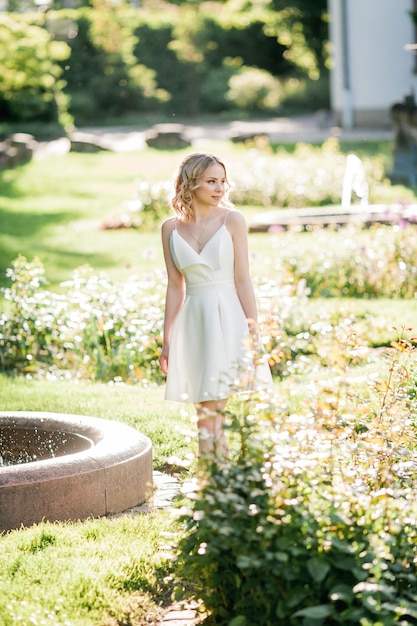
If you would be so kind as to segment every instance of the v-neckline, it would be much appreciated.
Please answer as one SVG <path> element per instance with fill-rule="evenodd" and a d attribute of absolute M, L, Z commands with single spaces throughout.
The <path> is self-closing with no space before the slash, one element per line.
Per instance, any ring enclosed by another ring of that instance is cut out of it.
<path fill-rule="evenodd" d="M 171 232 L 176 232 L 177 236 L 189 246 L 197 255 L 201 256 L 201 255 L 206 247 L 213 238 L 220 232 L 224 226 L 225 228 L 225 224 L 222 224 L 218 229 L 213 232 L 213 233 L 205 243 L 204 245 L 199 252 L 180 234 L 176 228 Z"/>

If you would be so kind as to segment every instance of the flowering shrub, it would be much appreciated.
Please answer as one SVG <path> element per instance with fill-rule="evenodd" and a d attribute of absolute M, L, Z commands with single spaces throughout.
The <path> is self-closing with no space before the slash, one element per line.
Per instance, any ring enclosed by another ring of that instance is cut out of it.
<path fill-rule="evenodd" d="M 340 151 L 338 141 L 330 138 L 321 148 L 303 144 L 298 144 L 293 154 L 281 153 L 274 155 L 254 149 L 248 151 L 247 155 L 231 166 L 231 179 L 233 183 L 231 198 L 235 204 L 240 206 L 253 205 L 268 207 L 303 207 L 340 204 L 347 157 Z M 371 192 L 381 184 L 384 179 L 384 164 L 381 158 L 363 159 L 363 165 Z"/>
<path fill-rule="evenodd" d="M 279 106 L 283 90 L 281 81 L 265 70 L 253 67 L 241 67 L 229 80 L 229 89 L 226 94 L 226 99 L 232 102 L 235 107 L 247 110 L 274 110 Z"/>
<path fill-rule="evenodd" d="M 135 198 L 125 203 L 122 212 L 116 216 L 111 218 L 104 222 L 103 229 L 135 228 L 147 231 L 153 229 L 160 224 L 163 219 L 168 216 L 170 210 L 169 205 L 169 195 L 171 188 L 170 184 L 166 182 L 158 182 L 150 183 L 146 181 L 139 181 L 137 184 L 137 194 Z"/>
<path fill-rule="evenodd" d="M 417 620 L 417 507 L 414 496 L 417 456 L 415 442 L 415 377 L 416 351 L 403 332 L 387 354 L 387 379 L 370 378 L 368 385 L 358 385 L 351 376 L 350 357 L 354 344 L 348 340 L 340 352 L 342 362 L 334 378 L 306 394 L 304 406 L 295 410 L 291 404 L 265 398 L 247 398 L 233 415 L 227 415 L 229 429 L 237 436 L 238 446 L 232 458 L 210 463 L 191 494 L 191 508 L 182 510 L 184 534 L 178 545 L 177 568 L 177 597 L 181 598 L 189 585 L 208 613 L 207 623 L 231 626 L 301 626 L 351 624 L 390 626 L 395 623 L 410 626 Z"/>
<path fill-rule="evenodd" d="M 61 296 L 46 291 L 42 286 L 46 283 L 44 268 L 40 262 L 27 263 L 25 257 L 19 257 L 8 271 L 7 276 L 12 280 L 12 288 L 4 290 L 4 297 L 10 304 L 8 312 L 1 315 L 0 320 L 0 364 L 2 369 L 7 370 L 11 369 L 28 371 L 38 367 L 37 362 L 52 362 L 59 342 L 59 326 L 56 322 L 61 316 L 66 307 L 65 301 Z"/>
<path fill-rule="evenodd" d="M 323 231 L 317 232 L 318 244 L 316 253 L 306 255 L 302 249 L 291 251 L 291 255 L 281 259 L 283 270 L 296 281 L 304 281 L 312 297 L 324 296 L 359 297 L 396 297 L 409 298 L 414 297 L 417 290 L 417 240 L 414 224 L 404 228 L 393 228 L 381 226 L 371 229 L 365 239 L 358 237 L 358 230 L 347 228 L 334 233 Z"/>
<path fill-rule="evenodd" d="M 163 281 L 143 280 L 133 277 L 121 284 L 113 284 L 104 278 L 96 276 L 89 267 L 77 269 L 72 280 L 60 285 L 66 293 L 56 294 L 41 287 L 44 271 L 39 261 L 28 263 L 24 257 L 19 257 L 7 274 L 12 280 L 12 287 L 3 290 L 5 299 L 11 303 L 11 311 L 0 316 L 0 362 L 2 369 L 13 370 L 24 373 L 47 372 L 60 375 L 65 372 L 74 376 L 96 379 L 147 380 L 160 381 L 161 376 L 157 360 L 160 352 L 163 317 Z"/>
<path fill-rule="evenodd" d="M 0 369 L 32 375 L 74 376 L 98 380 L 144 381 L 159 382 L 163 380 L 158 361 L 162 343 L 163 316 L 165 292 L 165 275 L 154 275 L 141 280 L 134 276 L 122 283 L 114 284 L 102 276 L 98 276 L 88 267 L 78 268 L 71 281 L 61 284 L 59 294 L 45 289 L 44 269 L 39 261 L 29 262 L 23 257 L 18 257 L 8 272 L 12 286 L 2 290 L 6 301 L 10 303 L 10 309 L 0 315 Z M 275 281 L 265 279 L 255 282 L 259 311 L 260 338 L 274 376 L 281 378 L 296 372 L 301 358 L 305 369 L 307 362 L 331 358 L 323 353 L 337 336 L 355 328 L 357 340 L 368 330 L 364 322 L 342 313 L 334 313 L 332 318 L 320 316 L 320 321 L 301 315 L 308 295 L 301 281 L 295 290 L 293 284 L 280 284 Z"/>
<path fill-rule="evenodd" d="M 20 372 L 29 375 L 48 373 L 55 376 L 73 376 L 99 380 L 145 381 L 159 382 L 163 380 L 158 361 L 162 343 L 163 315 L 166 282 L 164 276 L 151 276 L 144 280 L 133 277 L 123 283 L 115 284 L 96 274 L 88 267 L 79 268 L 70 281 L 61 284 L 59 294 L 44 288 L 44 269 L 39 261 L 29 262 L 23 257 L 18 257 L 8 272 L 13 286 L 3 290 L 5 300 L 11 303 L 11 309 L 0 316 L 0 370 Z M 327 338 L 338 332 L 345 324 L 354 325 L 357 321 L 340 314 L 328 319 L 325 327 L 299 314 L 307 297 L 299 283 L 297 292 L 291 284 L 283 285 L 265 279 L 254 283 L 259 304 L 259 324 L 261 341 L 274 377 L 284 377 L 297 370 L 299 357 L 319 357 Z M 363 334 L 364 329 L 356 334 Z"/>

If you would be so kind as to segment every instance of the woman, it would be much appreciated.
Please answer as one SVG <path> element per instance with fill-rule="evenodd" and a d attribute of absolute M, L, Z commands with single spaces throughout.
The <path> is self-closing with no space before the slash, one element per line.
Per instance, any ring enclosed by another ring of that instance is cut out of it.
<path fill-rule="evenodd" d="M 165 399 L 192 403 L 196 405 L 200 454 L 212 453 L 227 454 L 227 445 L 223 429 L 224 417 L 223 412 L 229 397 L 244 374 L 247 379 L 248 371 L 255 379 L 253 360 L 249 350 L 249 337 L 257 338 L 257 307 L 252 283 L 249 273 L 247 230 L 246 223 L 241 213 L 233 208 L 227 200 L 229 185 L 225 166 L 215 155 L 196 153 L 186 157 L 180 165 L 174 184 L 175 194 L 171 202 L 176 215 L 165 221 L 162 227 L 162 242 L 168 278 L 165 310 L 163 348 L 160 357 L 160 367 L 167 376 Z M 266 364 L 256 369 L 257 382 L 272 388 L 272 380 L 269 368 Z"/>

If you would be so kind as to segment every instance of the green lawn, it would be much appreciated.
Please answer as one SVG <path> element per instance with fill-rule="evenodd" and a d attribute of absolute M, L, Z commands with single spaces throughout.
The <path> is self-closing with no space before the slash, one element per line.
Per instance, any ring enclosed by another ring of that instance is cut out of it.
<path fill-rule="evenodd" d="M 50 626 L 143 626 L 159 623 L 163 606 L 170 605 L 172 588 L 171 545 L 175 536 L 175 522 L 168 511 L 158 511 L 145 515 L 141 514 L 104 519 L 62 524 L 43 524 L 11 532 L 1 538 L 0 563 L 0 623 L 4 626 L 31 626 L 35 625 Z"/>
<path fill-rule="evenodd" d="M 146 242 L 133 231 L 114 232 L 100 230 L 101 223 L 111 215 L 120 212 L 122 204 L 134 195 L 136 180 L 141 169 L 139 155 L 102 153 L 98 155 L 81 155 L 71 154 L 34 161 L 20 169 L 3 172 L 1 176 L 0 220 L 0 270 L 3 279 L 5 269 L 20 252 L 30 259 L 37 255 L 46 266 L 48 278 L 54 283 L 67 279 L 75 268 L 87 263 L 99 271 L 105 269 L 114 270 L 114 276 L 124 277 L 132 271 L 139 269 L 146 263 L 141 254 Z M 155 234 L 150 245 L 156 244 L 157 238 Z"/>

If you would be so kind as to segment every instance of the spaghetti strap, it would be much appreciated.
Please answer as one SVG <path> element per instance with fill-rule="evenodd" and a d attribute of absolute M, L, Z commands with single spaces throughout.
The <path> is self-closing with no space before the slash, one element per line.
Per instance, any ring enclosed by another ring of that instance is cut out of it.
<path fill-rule="evenodd" d="M 226 225 L 226 222 L 228 217 L 230 213 L 230 212 L 229 208 L 226 212 L 226 214 L 224 220 L 223 225 Z"/>

